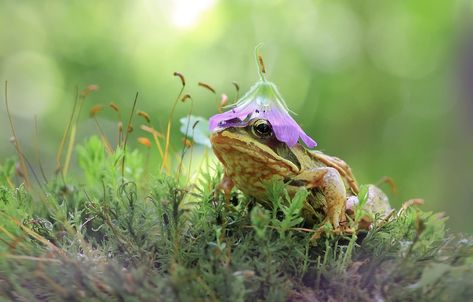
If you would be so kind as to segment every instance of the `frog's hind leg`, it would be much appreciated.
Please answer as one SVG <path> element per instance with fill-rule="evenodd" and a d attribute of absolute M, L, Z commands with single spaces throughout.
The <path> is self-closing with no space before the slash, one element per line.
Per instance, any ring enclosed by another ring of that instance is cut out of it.
<path fill-rule="evenodd" d="M 346 179 L 350 188 L 354 194 L 358 194 L 359 190 L 358 184 L 352 172 L 350 166 L 346 162 L 339 158 L 334 156 L 330 156 L 319 151 L 314 150 L 310 152 L 310 155 L 321 162 L 329 167 L 335 168 L 339 172 L 342 177 Z"/>
<path fill-rule="evenodd" d="M 345 206 L 347 197 L 344 182 L 339 172 L 335 168 L 327 167 L 322 167 L 305 171 L 296 176 L 293 180 L 305 182 L 305 186 L 310 189 L 313 188 L 320 188 L 325 197 L 326 203 L 326 220 L 331 223 L 336 232 L 340 228 L 340 224 L 345 221 Z"/>
<path fill-rule="evenodd" d="M 374 185 L 370 184 L 371 185 L 367 185 L 368 190 L 367 193 L 367 199 L 363 206 L 363 210 L 365 211 L 365 215 L 361 219 L 359 222 L 358 228 L 363 229 L 368 229 L 373 222 L 376 217 L 383 219 L 387 217 L 391 214 L 392 210 L 389 200 L 385 193 L 381 189 Z M 356 207 L 359 206 L 360 201 L 358 196 L 351 196 L 347 199 L 346 206 L 346 213 L 350 216 L 354 216 Z"/>

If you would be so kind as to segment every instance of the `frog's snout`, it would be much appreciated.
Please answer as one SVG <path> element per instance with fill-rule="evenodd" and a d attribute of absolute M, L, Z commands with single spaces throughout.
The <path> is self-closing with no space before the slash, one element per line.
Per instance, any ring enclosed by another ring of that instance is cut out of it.
<path fill-rule="evenodd" d="M 226 138 L 223 134 L 224 131 L 219 131 L 211 134 L 210 139 L 211 144 L 214 149 L 217 148 L 219 148 L 225 146 L 229 144 L 228 138 Z"/>
<path fill-rule="evenodd" d="M 214 145 L 229 144 L 229 141 L 233 138 L 229 137 L 229 133 L 231 133 L 235 132 L 234 128 L 228 128 L 218 131 L 213 131 L 215 132 L 211 133 L 210 138 L 211 144 Z"/>

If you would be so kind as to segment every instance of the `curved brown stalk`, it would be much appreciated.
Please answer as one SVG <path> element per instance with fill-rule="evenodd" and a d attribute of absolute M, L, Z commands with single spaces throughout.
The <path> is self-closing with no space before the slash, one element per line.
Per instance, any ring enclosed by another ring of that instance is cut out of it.
<path fill-rule="evenodd" d="M 175 100 L 170 113 L 167 125 L 166 135 L 165 142 L 165 146 L 162 165 L 161 170 L 165 169 L 166 172 L 169 176 L 170 170 L 170 166 L 167 161 L 168 161 L 169 154 L 170 134 L 170 133 L 172 122 L 173 115 L 178 102 L 181 98 L 181 96 L 185 88 L 185 79 L 183 75 L 181 73 L 175 72 L 174 75 L 175 76 L 179 77 L 181 81 L 181 88 L 177 97 Z"/>
<path fill-rule="evenodd" d="M 22 173 L 24 178 L 25 184 L 28 188 L 31 188 L 31 183 L 30 183 L 28 171 L 25 163 L 25 159 L 21 150 L 21 147 L 17 137 L 9 107 L 8 96 L 8 81 L 5 81 L 4 91 L 5 103 L 7 113 L 13 138 L 13 142 L 19 159 L 20 168 L 21 172 Z"/>

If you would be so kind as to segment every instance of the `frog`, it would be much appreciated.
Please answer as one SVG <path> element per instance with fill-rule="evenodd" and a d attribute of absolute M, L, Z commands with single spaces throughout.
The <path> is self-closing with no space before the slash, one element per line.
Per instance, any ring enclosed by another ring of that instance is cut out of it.
<path fill-rule="evenodd" d="M 308 149 L 299 142 L 290 147 L 276 138 L 271 124 L 268 120 L 260 118 L 254 118 L 243 125 L 233 126 L 215 129 L 211 134 L 210 140 L 214 153 L 223 166 L 224 174 L 218 189 L 224 192 L 225 198 L 229 200 L 233 187 L 237 188 L 245 194 L 250 196 L 264 205 L 268 206 L 268 198 L 267 185 L 272 181 L 279 180 L 285 183 L 288 193 L 292 196 L 303 187 L 310 192 L 301 213 L 306 223 L 314 225 L 321 213 L 324 218 L 320 225 L 330 223 L 336 232 L 343 232 L 347 224 L 347 215 L 353 215 L 356 206 L 360 202 L 358 196 L 360 188 L 349 165 L 338 157 L 325 154 L 321 151 Z M 388 199 L 382 190 L 374 185 L 368 185 L 368 196 L 364 207 L 370 211 L 369 217 L 365 217 L 365 224 L 369 225 L 375 214 L 380 213 L 385 216 L 391 211 Z"/>

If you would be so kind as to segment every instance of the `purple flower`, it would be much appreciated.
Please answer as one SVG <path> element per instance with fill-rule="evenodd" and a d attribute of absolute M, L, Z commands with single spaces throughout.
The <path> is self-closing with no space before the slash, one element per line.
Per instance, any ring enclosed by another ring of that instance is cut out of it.
<path fill-rule="evenodd" d="M 212 131 L 217 128 L 236 127 L 243 127 L 247 125 L 249 121 L 255 118 L 259 118 L 268 120 L 272 126 L 275 135 L 278 140 L 285 143 L 290 147 L 294 146 L 298 142 L 299 138 L 304 142 L 307 147 L 312 148 L 318 144 L 312 138 L 308 136 L 290 115 L 288 107 L 279 92 L 275 84 L 268 82 L 263 78 L 253 86 L 235 105 L 231 110 L 212 116 L 209 120 L 209 129 Z"/>

